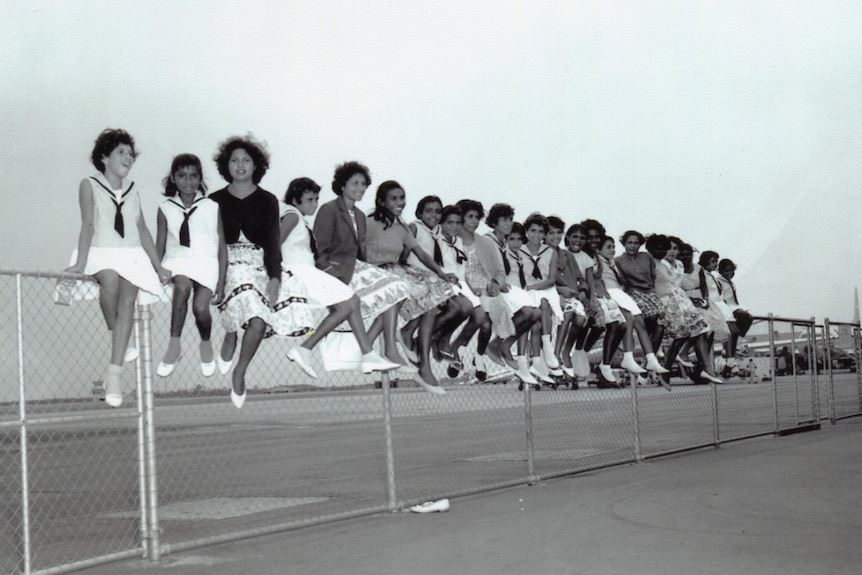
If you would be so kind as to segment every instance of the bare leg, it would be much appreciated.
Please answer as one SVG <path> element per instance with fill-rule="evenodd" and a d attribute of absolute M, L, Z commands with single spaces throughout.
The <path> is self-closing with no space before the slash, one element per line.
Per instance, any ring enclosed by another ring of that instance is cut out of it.
<path fill-rule="evenodd" d="M 420 360 L 419 367 L 419 374 L 426 383 L 435 386 L 440 385 L 433 373 L 430 363 L 430 351 L 431 339 L 438 310 L 435 308 L 422 315 L 419 328 L 419 356 Z"/>
<path fill-rule="evenodd" d="M 247 369 L 257 350 L 263 338 L 267 324 L 260 317 L 253 317 L 249 322 L 242 339 L 239 357 L 234 368 L 232 375 L 232 381 L 233 389 L 236 394 L 241 395 L 245 393 L 245 377 Z"/>
<path fill-rule="evenodd" d="M 121 277 L 119 283 L 119 288 L 116 321 L 114 327 L 112 341 L 111 364 L 121 366 L 124 361 L 124 356 L 127 350 L 133 326 L 133 318 L 135 303 L 138 291 L 137 287 Z"/>
<path fill-rule="evenodd" d="M 120 276 L 114 270 L 104 270 L 94 274 L 99 284 L 99 304 L 107 327 L 109 331 L 113 331 L 116 323 L 118 302 L 120 286 Z"/>
<path fill-rule="evenodd" d="M 173 285 L 173 298 L 171 304 L 172 312 L 170 326 L 170 342 L 162 361 L 167 364 L 175 364 L 179 358 L 181 351 L 180 340 L 187 313 L 188 305 L 188 300 L 192 292 L 192 283 L 190 279 L 185 276 L 175 276 L 172 281 Z"/>
<path fill-rule="evenodd" d="M 340 302 L 330 307 L 330 313 L 324 318 L 311 335 L 310 334 L 300 346 L 308 350 L 312 349 L 319 343 L 322 338 L 351 316 L 354 307 L 352 302 L 354 297 L 358 303 L 358 299 L 355 295 L 349 300 Z"/>
<path fill-rule="evenodd" d="M 212 362 L 213 358 L 213 351 L 211 342 L 212 322 L 212 316 L 210 310 L 210 305 L 213 295 L 213 291 L 194 281 L 194 293 L 192 305 L 192 311 L 195 318 L 196 326 L 201 338 L 200 350 L 201 362 L 206 363 Z"/>

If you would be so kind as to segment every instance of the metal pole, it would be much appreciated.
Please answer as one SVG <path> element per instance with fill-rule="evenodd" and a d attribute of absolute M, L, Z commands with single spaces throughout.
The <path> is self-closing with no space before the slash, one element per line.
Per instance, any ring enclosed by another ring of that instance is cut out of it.
<path fill-rule="evenodd" d="M 636 462 L 641 462 L 643 459 L 641 448 L 639 424 L 639 407 L 637 389 L 637 376 L 633 376 L 629 378 L 631 382 L 630 386 L 631 390 L 633 426 L 633 441 L 634 457 Z"/>
<path fill-rule="evenodd" d="M 151 314 L 149 305 L 136 306 L 140 331 L 140 351 L 138 368 L 141 375 L 139 391 L 143 396 L 145 434 L 146 442 L 146 468 L 147 502 L 149 521 L 149 540 L 148 557 L 151 562 L 158 562 L 161 556 L 160 539 L 160 527 L 158 517 L 158 490 L 155 433 L 154 406 L 153 398 Z"/>
<path fill-rule="evenodd" d="M 799 413 L 799 399 L 798 380 L 796 372 L 795 351 L 796 347 L 795 334 L 795 323 L 791 323 L 791 367 L 794 384 L 795 408 L 795 422 L 798 427 L 800 422 Z"/>
<path fill-rule="evenodd" d="M 713 430 L 715 447 L 720 447 L 720 438 L 719 415 L 718 397 L 717 384 L 710 382 L 713 398 Z"/>
<path fill-rule="evenodd" d="M 21 280 L 21 274 L 16 274 L 16 305 L 18 373 L 19 397 L 19 410 L 20 432 L 19 441 L 21 456 L 21 493 L 22 515 L 22 535 L 24 568 L 23 573 L 27 575 L 31 574 L 31 554 L 29 492 L 28 454 L 28 435 L 26 417 L 26 399 L 24 373 L 23 367 L 24 363 L 23 346 L 23 310 Z"/>
<path fill-rule="evenodd" d="M 132 336 L 134 337 L 135 346 L 139 351 L 139 356 L 135 363 L 136 399 L 137 422 L 138 430 L 137 436 L 138 442 L 138 471 L 140 511 L 139 522 L 139 533 L 143 557 L 149 557 L 151 546 L 148 515 L 147 466 L 147 444 L 144 409 L 141 362 L 143 361 L 141 356 L 140 319 L 140 310 L 136 303 Z"/>
<path fill-rule="evenodd" d="M 862 329 L 857 326 L 854 330 L 855 364 L 855 368 L 857 376 L 857 391 L 858 405 L 859 412 L 862 412 L 862 364 L 862 338 Z"/>
<path fill-rule="evenodd" d="M 820 421 L 820 404 L 819 383 L 813 371 L 810 376 L 811 386 L 811 393 L 813 417 L 813 421 L 818 422 Z M 813 316 L 809 325 L 808 337 L 810 342 L 813 340 L 816 344 L 816 328 L 815 319 Z M 816 350 L 815 352 L 815 360 L 816 358 Z"/>
<path fill-rule="evenodd" d="M 779 418 L 778 395 L 775 352 L 774 325 L 773 314 L 769 312 L 768 319 L 770 362 L 770 371 L 773 393 L 774 430 L 777 434 L 780 425 Z"/>
<path fill-rule="evenodd" d="M 392 436 L 391 405 L 390 382 L 389 372 L 381 372 L 381 381 L 385 438 L 388 509 L 394 512 L 397 508 L 394 455 Z"/>
<path fill-rule="evenodd" d="M 824 351 L 823 366 L 826 373 L 827 391 L 827 397 L 829 416 L 830 422 L 834 425 L 836 422 L 836 410 L 834 392 L 834 382 L 832 370 L 832 357 L 830 331 L 831 332 L 829 317 L 824 319 Z M 816 361 L 815 363 L 815 372 L 816 370 Z M 819 379 L 818 381 L 818 390 L 819 388 Z"/>
<path fill-rule="evenodd" d="M 523 384 L 524 392 L 525 426 L 527 461 L 527 474 L 531 485 L 535 481 L 534 460 L 534 435 L 531 406 L 531 385 L 525 382 Z"/>

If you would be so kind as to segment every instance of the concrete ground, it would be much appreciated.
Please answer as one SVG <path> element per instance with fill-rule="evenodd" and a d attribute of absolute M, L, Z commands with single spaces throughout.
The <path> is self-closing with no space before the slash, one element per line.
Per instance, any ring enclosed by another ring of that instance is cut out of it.
<path fill-rule="evenodd" d="M 384 514 L 168 555 L 158 565 L 137 559 L 84 570 L 89 575 L 169 574 L 198 575 L 350 574 L 355 575 L 419 574 L 583 574 L 587 575 L 802 574 L 858 575 L 862 568 L 862 421 L 857 417 L 804 434 L 747 440 L 726 445 L 545 482 L 451 500 L 450 512 L 424 515 L 408 513 Z"/>

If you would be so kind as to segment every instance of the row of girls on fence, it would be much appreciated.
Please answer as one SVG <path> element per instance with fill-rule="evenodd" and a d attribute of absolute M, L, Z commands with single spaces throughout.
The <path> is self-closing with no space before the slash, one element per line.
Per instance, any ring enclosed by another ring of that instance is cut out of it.
<path fill-rule="evenodd" d="M 491 361 L 512 370 L 524 383 L 537 384 L 539 380 L 585 377 L 586 352 L 604 335 L 600 385 L 618 386 L 609 362 L 620 342 L 624 351 L 623 367 L 635 373 L 666 374 L 668 364 L 694 346 L 707 377 L 718 382 L 709 359 L 712 339 L 745 331 L 727 326 L 746 312 L 738 304 L 724 305 L 720 293 L 734 293 L 731 271 L 724 289 L 714 282 L 712 254 L 698 269 L 674 258 L 688 246 L 676 238 L 650 237 L 649 255 L 638 251 L 644 239 L 638 232 L 627 232 L 622 239 L 627 254 L 614 259 L 614 243 L 599 223 L 589 219 L 568 229 L 562 244 L 564 223 L 556 217 L 530 216 L 523 226 L 515 222 L 512 207 L 496 203 L 486 215 L 481 202 L 467 199 L 446 207 L 435 195 L 421 199 L 414 224 L 403 221 L 405 188 L 391 179 L 377 186 L 374 211 L 368 217 L 356 207 L 372 182 L 368 168 L 354 161 L 336 167 L 331 186 L 336 198 L 318 208 L 320 185 L 305 177 L 289 184 L 282 203 L 259 185 L 270 165 L 266 148 L 251 137 L 234 137 L 222 142 L 213 160 L 227 186 L 207 196 L 200 159 L 188 153 L 176 156 L 164 181 L 165 199 L 159 207 L 155 243 L 144 222 L 138 193 L 128 176 L 137 155 L 133 138 L 125 131 L 108 129 L 98 136 L 90 158 L 99 173 L 80 182 L 79 193 L 82 227 L 69 271 L 95 276 L 101 309 L 111 337 L 111 359 L 104 378 L 107 404 L 122 405 L 122 365 L 137 358 L 137 349 L 129 347 L 134 303 L 166 296 L 161 284 L 168 284 L 172 308 L 169 344 L 156 373 L 168 377 L 181 357 L 181 337 L 189 299 L 200 336 L 200 368 L 204 376 L 231 372 L 231 401 L 241 408 L 246 398 L 246 372 L 262 340 L 269 334 L 304 339 L 286 353 L 309 377 L 317 377 L 310 352 L 338 326 L 346 322 L 359 349 L 362 372 L 398 370 L 414 375 L 418 384 L 431 393 L 445 394 L 431 368 L 431 357 L 449 363 L 448 374 L 453 377 L 465 368 L 458 352 L 479 332 L 472 370 L 483 380 Z M 211 345 L 211 303 L 217 305 L 226 336 L 217 354 Z M 653 352 L 664 332 L 673 342 L 662 367 Z M 633 358 L 634 333 L 646 354 L 645 371 Z M 383 334 L 383 356 L 373 352 L 372 343 Z M 492 231 L 484 235 L 476 232 L 483 217 Z M 313 230 L 305 219 L 317 212 Z"/>

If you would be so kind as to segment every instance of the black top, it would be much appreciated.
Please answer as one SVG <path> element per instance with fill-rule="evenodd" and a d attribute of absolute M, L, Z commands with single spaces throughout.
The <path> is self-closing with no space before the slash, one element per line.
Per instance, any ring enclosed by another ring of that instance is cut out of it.
<path fill-rule="evenodd" d="M 281 278 L 281 262 L 279 210 L 278 201 L 275 196 L 259 187 L 244 199 L 234 197 L 226 187 L 211 194 L 209 198 L 219 204 L 226 244 L 238 243 L 241 231 L 249 241 L 263 248 L 264 265 L 270 278 Z"/>

